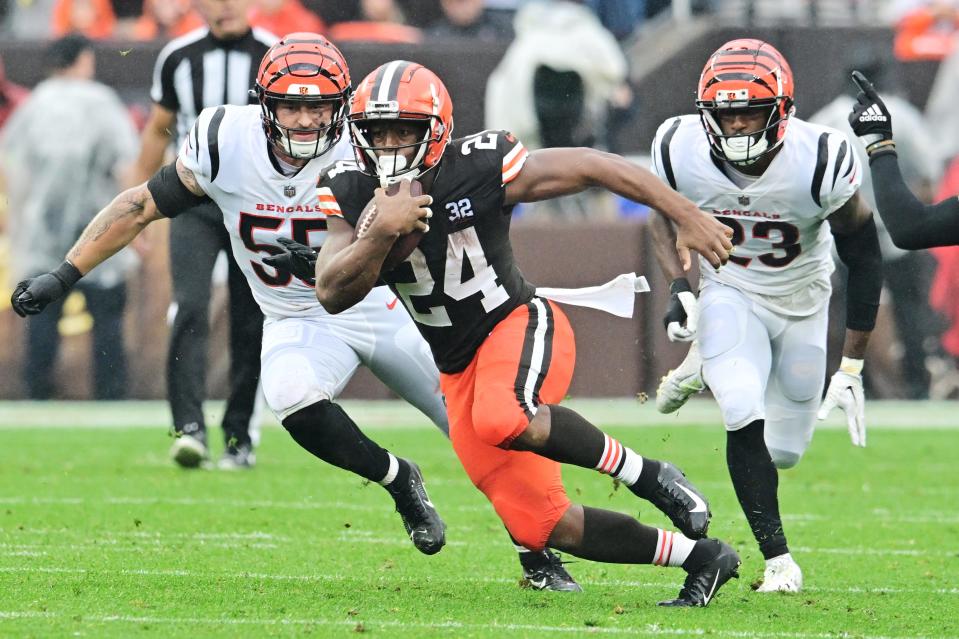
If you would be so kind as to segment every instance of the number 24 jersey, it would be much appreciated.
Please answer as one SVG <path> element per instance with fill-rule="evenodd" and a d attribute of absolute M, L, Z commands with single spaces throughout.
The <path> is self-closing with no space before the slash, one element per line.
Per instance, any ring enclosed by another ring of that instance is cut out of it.
<path fill-rule="evenodd" d="M 518 175 L 528 156 L 527 150 L 509 133 L 502 131 L 485 131 L 450 143 L 438 165 L 430 171 L 435 174 L 428 193 L 433 197 L 431 227 L 407 260 L 381 276 L 402 301 L 431 349 L 438 368 L 444 373 L 455 373 L 465 369 L 492 328 L 514 309 L 532 298 L 535 288 L 525 280 L 515 263 L 509 238 L 511 206 L 505 206 L 505 186 Z M 378 185 L 378 179 L 362 174 L 354 162 L 340 162 L 324 171 L 318 186 L 318 201 L 326 215 L 340 215 L 353 227 Z"/>

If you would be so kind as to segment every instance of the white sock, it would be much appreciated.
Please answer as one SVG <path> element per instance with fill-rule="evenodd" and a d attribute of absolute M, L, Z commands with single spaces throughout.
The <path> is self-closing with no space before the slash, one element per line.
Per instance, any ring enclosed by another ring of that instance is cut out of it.
<path fill-rule="evenodd" d="M 643 466 L 643 458 L 629 448 L 624 446 L 617 440 L 605 434 L 604 449 L 599 462 L 595 468 L 604 474 L 608 474 L 619 480 L 628 486 L 635 484 L 638 480 Z"/>
<path fill-rule="evenodd" d="M 389 466 L 386 475 L 378 483 L 383 486 L 386 486 L 392 483 L 396 477 L 398 473 L 399 464 L 397 458 L 391 453 L 387 452 L 389 459 Z"/>
<path fill-rule="evenodd" d="M 663 566 L 681 566 L 685 561 L 694 548 L 696 541 L 692 540 L 677 532 L 668 531 L 661 529 L 657 529 L 658 535 L 657 546 L 654 553 L 653 564 Z"/>

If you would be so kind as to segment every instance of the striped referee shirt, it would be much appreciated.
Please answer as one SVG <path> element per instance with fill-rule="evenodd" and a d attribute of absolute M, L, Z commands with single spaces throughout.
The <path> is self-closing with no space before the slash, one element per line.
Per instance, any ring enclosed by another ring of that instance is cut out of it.
<path fill-rule="evenodd" d="M 177 128 L 176 143 L 179 148 L 200 111 L 204 108 L 226 104 L 243 105 L 255 102 L 256 98 L 250 96 L 249 91 L 253 87 L 261 58 L 278 39 L 272 33 L 255 27 L 237 40 L 218 40 L 207 27 L 202 27 L 171 41 L 161 50 L 154 68 L 151 97 L 155 103 L 177 114 Z"/>

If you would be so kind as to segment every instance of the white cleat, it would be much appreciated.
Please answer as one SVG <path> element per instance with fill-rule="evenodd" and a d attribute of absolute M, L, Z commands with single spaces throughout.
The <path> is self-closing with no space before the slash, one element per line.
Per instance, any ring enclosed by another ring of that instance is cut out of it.
<path fill-rule="evenodd" d="M 762 584 L 757 588 L 757 592 L 775 592 L 796 593 L 802 591 L 803 581 L 802 571 L 790 554 L 786 554 L 767 560 Z"/>
<path fill-rule="evenodd" d="M 670 371 L 662 379 L 656 393 L 656 407 L 659 412 L 666 414 L 674 412 L 686 403 L 689 397 L 706 389 L 706 385 L 702 375 L 702 359 L 699 352 L 698 341 L 693 341 L 686 357 L 677 368 Z"/>
<path fill-rule="evenodd" d="M 203 466 L 209 460 L 209 453 L 204 441 L 191 435 L 182 434 L 176 438 L 171 448 L 170 453 L 171 457 L 176 464 L 184 468 L 195 468 Z"/>

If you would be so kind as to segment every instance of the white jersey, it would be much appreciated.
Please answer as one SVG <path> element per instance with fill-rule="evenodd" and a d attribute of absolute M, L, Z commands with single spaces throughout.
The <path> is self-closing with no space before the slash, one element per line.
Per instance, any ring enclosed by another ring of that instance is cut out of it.
<path fill-rule="evenodd" d="M 717 272 L 701 257 L 700 264 L 704 285 L 716 282 L 737 288 L 767 308 L 791 316 L 809 316 L 827 304 L 831 289 L 829 279 L 834 267 L 831 251 L 833 241 L 826 218 L 854 195 L 861 185 L 862 169 L 846 135 L 837 130 L 790 118 L 781 149 L 761 176 L 741 188 L 729 179 L 713 156 L 699 116 L 689 115 L 669 119 L 660 126 L 652 145 L 653 170 L 672 187 L 733 229 L 735 250 L 728 263 Z"/>
<path fill-rule="evenodd" d="M 195 175 L 201 188 L 221 209 L 225 226 L 230 236 L 233 254 L 237 263 L 246 276 L 254 297 L 267 318 L 323 316 L 327 313 L 317 301 L 313 286 L 263 263 L 263 258 L 282 252 L 278 238 L 285 237 L 319 249 L 326 236 L 326 216 L 316 204 L 316 184 L 321 171 L 331 163 L 353 157 L 352 149 L 345 135 L 335 147 L 322 156 L 312 159 L 294 176 L 286 177 L 273 165 L 268 150 L 268 140 L 264 133 L 260 106 L 224 106 L 203 109 L 181 148 L 179 158 Z"/>

